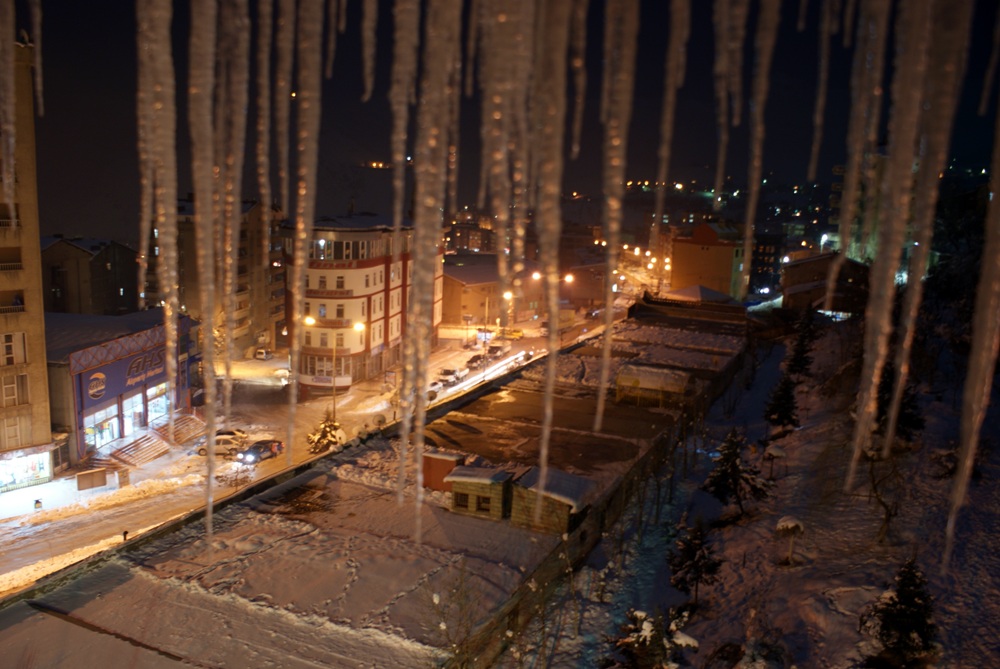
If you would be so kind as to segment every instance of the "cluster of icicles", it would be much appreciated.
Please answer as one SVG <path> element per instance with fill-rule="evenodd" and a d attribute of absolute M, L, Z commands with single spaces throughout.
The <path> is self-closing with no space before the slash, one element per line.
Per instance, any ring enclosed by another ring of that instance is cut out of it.
<path fill-rule="evenodd" d="M 498 239 L 510 241 L 510 254 L 498 254 L 501 289 L 517 291 L 524 264 L 524 235 L 529 210 L 537 223 L 547 311 L 558 311 L 558 246 L 561 229 L 560 199 L 564 157 L 578 155 L 586 78 L 587 0 L 394 0 L 390 96 L 395 232 L 401 234 L 405 156 L 414 155 L 415 199 L 411 254 L 414 263 L 406 326 L 402 393 L 404 449 L 399 478 L 400 500 L 407 458 L 420 458 L 424 442 L 433 285 L 443 218 L 456 209 L 460 97 L 479 91 L 482 112 L 479 205 L 496 216 Z M 939 174 L 944 168 L 969 43 L 973 0 L 908 0 L 896 4 L 885 174 L 877 180 L 872 156 L 881 121 L 892 0 L 820 0 L 817 85 L 811 153 L 802 160 L 814 180 L 823 124 L 831 41 L 842 31 L 844 48 L 855 42 L 840 239 L 850 240 L 852 222 L 861 215 L 863 244 L 877 234 L 865 331 L 863 369 L 848 488 L 861 456 L 871 446 L 879 379 L 889 356 L 891 299 L 908 223 L 912 228 L 911 278 L 923 275 L 930 246 Z M 251 63 L 256 74 L 256 160 L 260 201 L 272 202 L 270 138 L 275 137 L 279 205 L 294 217 L 293 322 L 302 321 L 307 245 L 313 229 L 322 75 L 331 76 L 337 34 L 347 30 L 347 0 L 258 0 L 253 18 L 247 0 L 191 3 L 188 109 L 201 298 L 206 313 L 214 313 L 215 285 L 232 314 L 243 168 Z M 168 350 L 177 350 L 175 79 L 171 49 L 172 0 L 137 0 L 139 74 L 138 115 L 142 182 L 141 247 L 156 225 L 162 256 L 156 268 L 164 302 Z M 603 194 L 609 277 L 616 266 L 639 20 L 639 0 L 605 0 L 600 117 L 604 127 Z M 990 200 L 969 370 L 964 389 L 960 466 L 953 493 L 945 565 L 952 546 L 957 513 L 964 500 L 990 390 L 1000 331 L 1000 234 L 1000 200 Z M 730 127 L 741 123 L 744 44 L 751 0 L 713 0 L 718 138 L 716 193 L 722 192 Z M 781 0 L 759 0 L 749 114 L 751 124 L 743 286 L 747 285 L 763 155 L 764 117 L 772 56 L 779 29 Z M 667 182 L 677 91 L 684 83 L 692 0 L 671 0 L 657 182 Z M 885 445 L 893 439 L 922 289 L 920 280 L 907 285 L 893 363 L 895 389 Z M 0 42 L 0 125 L 5 190 L 13 183 L 13 54 L 7 40 Z M 378 0 L 362 0 L 361 22 L 365 100 L 373 93 Z M 552 424 L 556 355 L 548 356 L 540 460 L 544 483 Z M 290 362 L 288 441 L 295 418 L 301 329 L 296 327 Z M 594 429 L 600 431 L 608 376 L 612 309 L 605 309 L 604 364 Z M 986 108 L 1000 41 L 1000 12 L 985 84 L 981 111 Z M 662 249 L 662 193 L 657 194 L 650 246 Z M 0 0 L 0 28 L 10 37 L 14 23 L 13 0 Z M 214 435 L 216 386 L 206 383 L 206 416 Z M 567 83 L 573 88 L 570 147 L 566 150 Z M 36 48 L 41 34 L 39 0 L 31 5 Z M 224 332 L 227 364 L 232 355 L 231 315 Z M 203 346 L 205 370 L 214 370 L 215 348 Z M 415 532 L 419 541 L 422 481 L 418 480 Z M 800 0 L 798 30 L 804 30 L 809 2 Z M 223 384 L 223 416 L 229 416 L 231 385 Z M 827 280 L 830 296 L 841 264 L 835 262 Z M 212 458 L 208 458 L 208 510 L 212 501 Z M 991 174 L 1000 174 L 1000 145 L 996 145 Z M 548 350 L 558 350 L 558 332 L 550 328 Z M 169 356 L 168 379 L 175 379 L 176 359 Z M 415 106 L 416 137 L 407 136 Z M 142 256 L 139 281 L 144 284 L 147 264 Z"/>

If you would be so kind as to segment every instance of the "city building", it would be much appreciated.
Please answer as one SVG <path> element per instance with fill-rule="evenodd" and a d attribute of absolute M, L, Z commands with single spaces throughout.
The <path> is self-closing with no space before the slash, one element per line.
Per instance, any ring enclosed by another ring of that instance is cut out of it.
<path fill-rule="evenodd" d="M 784 264 L 782 281 L 783 307 L 797 311 L 809 309 L 822 309 L 825 303 L 829 270 L 836 253 L 827 253 L 790 262 Z M 846 257 L 839 271 L 830 311 L 835 313 L 856 314 L 863 313 L 868 301 L 868 266 Z"/>
<path fill-rule="evenodd" d="M 54 235 L 41 238 L 41 258 L 44 308 L 46 312 L 114 315 L 138 311 L 137 264 L 137 252 L 123 243 L 111 240 Z"/>
<path fill-rule="evenodd" d="M 413 254 L 412 250 L 413 230 L 411 223 L 404 222 L 398 260 L 393 262 L 393 226 L 391 218 L 368 213 L 359 213 L 338 217 L 326 217 L 315 222 L 309 253 L 305 282 L 303 335 L 298 382 L 305 396 L 331 393 L 333 384 L 339 389 L 381 373 L 401 363 L 403 338 L 406 333 L 406 317 L 412 282 Z M 442 319 L 443 269 L 439 261 L 435 266 L 431 346 L 437 345 L 437 331 Z M 294 228 L 285 225 L 286 265 L 290 266 Z M 288 299 L 289 313 L 285 332 L 294 331 Z"/>
<path fill-rule="evenodd" d="M 197 376 L 200 359 L 195 344 L 194 321 L 182 314 L 178 320 L 177 370 L 174 399 L 171 406 L 167 384 L 167 355 L 163 309 L 152 309 L 119 316 L 46 313 L 46 347 L 48 351 L 48 376 L 53 427 L 59 432 L 68 435 L 67 444 L 69 463 L 76 464 L 120 439 L 126 440 L 151 422 L 167 417 L 170 410 L 179 411 L 191 408 L 190 380 Z"/>
<path fill-rule="evenodd" d="M 689 232 L 676 234 L 672 239 L 671 272 L 671 289 L 676 290 L 698 285 L 704 286 L 740 300 L 741 277 L 744 259 L 741 232 L 736 226 L 719 221 L 697 223 Z"/>
<path fill-rule="evenodd" d="M 0 492 L 47 482 L 67 454 L 58 452 L 52 439 L 46 359 L 36 169 L 32 72 L 32 47 L 15 43 L 14 81 L 16 98 L 14 173 L 14 201 L 7 201 L 0 188 L 0 324 L 0 381 L 3 401 L 0 410 Z"/>
<path fill-rule="evenodd" d="M 278 208 L 265 206 L 255 201 L 243 201 L 242 206 L 232 313 L 234 350 L 239 357 L 249 357 L 258 346 L 274 346 L 285 323 L 285 270 L 278 227 L 283 216 Z M 223 289 L 221 268 L 216 268 L 216 283 L 214 313 L 205 314 L 201 304 L 200 283 L 197 259 L 197 237 L 194 225 L 194 197 L 190 195 L 178 201 L 177 222 L 177 261 L 179 306 L 181 312 L 206 325 L 202 330 L 202 336 L 221 336 L 227 320 L 227 303 Z M 147 305 L 159 305 L 161 300 L 156 269 L 159 253 L 157 231 L 154 226 L 149 253 L 149 267 L 144 290 Z"/>

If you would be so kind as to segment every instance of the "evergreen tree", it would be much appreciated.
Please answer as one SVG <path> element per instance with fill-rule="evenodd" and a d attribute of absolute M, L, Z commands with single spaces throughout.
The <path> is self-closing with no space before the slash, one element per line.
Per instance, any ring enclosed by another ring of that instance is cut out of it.
<path fill-rule="evenodd" d="M 597 665 L 603 669 L 661 669 L 665 667 L 690 666 L 683 654 L 683 648 L 697 648 L 697 642 L 679 630 L 687 623 L 689 613 L 671 609 L 668 613 L 668 620 L 658 613 L 650 618 L 645 612 L 630 609 L 617 637 L 608 637 L 607 641 L 612 647 L 613 656 L 603 658 Z"/>
<path fill-rule="evenodd" d="M 914 384 L 907 384 L 902 393 L 896 428 L 896 436 L 906 441 L 912 441 L 925 425 L 925 421 L 918 404 L 916 390 Z M 877 430 L 880 435 L 884 432 L 888 422 L 889 407 L 892 400 L 893 388 L 895 380 L 895 373 L 893 364 L 887 361 L 883 369 L 877 392 Z"/>
<path fill-rule="evenodd" d="M 715 466 L 707 478 L 703 488 L 721 502 L 726 505 L 731 499 L 735 499 L 739 507 L 740 515 L 744 514 L 743 500 L 748 499 L 764 499 L 773 483 L 760 477 L 760 472 L 755 466 L 743 460 L 741 451 L 745 444 L 745 438 L 733 429 L 720 447 L 719 454 L 715 459 Z"/>
<path fill-rule="evenodd" d="M 801 317 L 797 327 L 798 333 L 786 368 L 788 374 L 799 375 L 808 375 L 813 360 L 810 354 L 811 347 L 817 335 L 812 310 L 806 310 Z"/>
<path fill-rule="evenodd" d="M 895 578 L 895 591 L 886 592 L 861 615 L 859 629 L 875 637 L 882 643 L 884 650 L 877 658 L 869 658 L 869 666 L 877 659 L 883 665 L 905 667 L 920 666 L 933 655 L 936 627 L 933 622 L 933 600 L 927 590 L 927 581 L 912 557 L 901 566 Z"/>
<path fill-rule="evenodd" d="M 795 395 L 795 385 L 788 373 L 784 374 L 772 392 L 765 410 L 764 418 L 771 425 L 777 427 L 798 427 L 800 423 L 797 416 L 797 403 Z"/>
<path fill-rule="evenodd" d="M 707 542 L 706 532 L 700 519 L 691 527 L 687 527 L 683 518 L 677 526 L 679 535 L 675 542 L 676 549 L 669 552 L 668 561 L 672 572 L 671 584 L 680 591 L 693 596 L 693 604 L 697 607 L 699 584 L 709 585 L 715 582 L 722 563 L 720 559 L 716 558 L 713 549 Z"/>
<path fill-rule="evenodd" d="M 328 410 L 324 418 L 317 427 L 316 431 L 307 435 L 307 441 L 313 451 L 323 451 L 336 448 L 346 442 L 346 435 L 340 424 L 332 419 L 331 413 Z"/>

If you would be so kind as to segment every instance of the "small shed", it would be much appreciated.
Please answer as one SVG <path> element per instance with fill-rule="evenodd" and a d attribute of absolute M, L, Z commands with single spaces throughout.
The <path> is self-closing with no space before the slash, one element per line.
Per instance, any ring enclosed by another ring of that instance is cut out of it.
<path fill-rule="evenodd" d="M 511 482 L 512 476 L 510 472 L 490 467 L 474 467 L 461 465 L 454 467 L 450 473 L 443 478 L 444 482 L 452 486 L 452 511 L 472 516 L 499 520 L 509 517 L 511 512 Z"/>
<path fill-rule="evenodd" d="M 595 486 L 593 482 L 583 477 L 550 468 L 547 472 L 542 498 L 542 506 L 540 518 L 536 521 L 535 511 L 538 500 L 539 485 L 541 481 L 541 469 L 533 467 L 514 483 L 511 516 L 512 525 L 550 533 L 562 534 L 573 531 L 582 520 L 588 507 L 588 498 Z"/>
<path fill-rule="evenodd" d="M 425 487 L 437 491 L 452 492 L 452 484 L 444 479 L 457 467 L 465 463 L 465 455 L 432 450 L 423 453 L 423 479 Z"/>
<path fill-rule="evenodd" d="M 681 370 L 632 364 L 625 364 L 620 367 L 615 379 L 615 402 L 625 401 L 642 406 L 651 406 L 664 407 L 683 400 L 691 382 L 691 375 Z"/>

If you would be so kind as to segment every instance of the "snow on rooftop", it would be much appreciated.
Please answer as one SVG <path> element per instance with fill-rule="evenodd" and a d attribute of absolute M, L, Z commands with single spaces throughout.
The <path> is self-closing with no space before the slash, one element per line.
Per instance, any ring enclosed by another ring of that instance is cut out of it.
<path fill-rule="evenodd" d="M 571 513 L 576 513 L 580 511 L 588 496 L 595 487 L 593 482 L 586 478 L 551 468 L 548 468 L 543 493 L 546 496 L 565 503 L 570 506 Z M 519 485 L 534 491 L 538 491 L 541 478 L 540 469 L 533 466 L 529 471 L 516 481 L 514 485 Z"/>
<path fill-rule="evenodd" d="M 489 484 L 500 483 L 511 478 L 511 473 L 507 471 L 490 467 L 457 466 L 443 478 L 444 482 L 463 482 Z"/>

